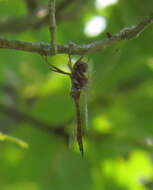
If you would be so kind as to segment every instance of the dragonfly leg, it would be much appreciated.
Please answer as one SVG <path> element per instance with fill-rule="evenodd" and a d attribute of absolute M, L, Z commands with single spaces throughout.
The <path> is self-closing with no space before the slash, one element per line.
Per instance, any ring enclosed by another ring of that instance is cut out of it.
<path fill-rule="evenodd" d="M 61 74 L 70 75 L 70 73 L 66 72 L 51 64 L 49 62 L 46 56 L 44 58 L 49 67 L 50 67 L 51 71 L 56 72 Z"/>
<path fill-rule="evenodd" d="M 68 66 L 71 72 L 72 72 L 73 68 L 72 63 L 71 59 L 72 61 L 71 57 L 71 54 L 68 54 L 69 60 L 68 62 Z"/>
<path fill-rule="evenodd" d="M 81 61 L 84 57 L 84 55 L 83 55 L 79 58 L 78 59 L 75 64 L 76 64 Z"/>

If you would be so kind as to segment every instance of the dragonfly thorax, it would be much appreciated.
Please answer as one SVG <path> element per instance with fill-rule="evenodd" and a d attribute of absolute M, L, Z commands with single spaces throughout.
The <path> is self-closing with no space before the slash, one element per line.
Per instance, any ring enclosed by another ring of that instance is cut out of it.
<path fill-rule="evenodd" d="M 73 67 L 73 70 L 79 72 L 80 72 L 83 73 L 81 72 L 86 73 L 88 69 L 88 67 L 87 63 L 83 61 L 81 61 L 77 62 Z"/>
<path fill-rule="evenodd" d="M 84 87 L 85 87 L 88 81 L 86 74 L 87 72 L 88 66 L 85 62 L 81 61 L 80 61 L 76 63 L 73 68 L 72 74 L 71 78 L 72 76 L 72 80 L 73 88 L 80 90 Z"/>

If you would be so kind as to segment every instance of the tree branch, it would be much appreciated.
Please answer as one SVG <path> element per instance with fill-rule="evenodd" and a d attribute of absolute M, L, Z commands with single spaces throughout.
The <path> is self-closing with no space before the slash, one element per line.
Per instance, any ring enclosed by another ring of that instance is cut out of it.
<path fill-rule="evenodd" d="M 9 18 L 9 19 L 4 21 L 0 21 L 0 32 L 1 34 L 6 33 L 18 33 L 31 29 L 36 29 L 40 28 L 45 25 L 48 25 L 48 7 L 44 7 L 40 6 L 41 7 L 37 7 L 37 9 L 34 14 L 31 15 L 31 13 L 24 16 L 19 17 L 15 18 Z M 65 13 L 64 16 L 61 14 L 65 9 L 68 6 L 75 1 L 78 1 L 76 0 L 73 1 L 69 0 L 63 0 L 62 2 L 57 5 L 56 12 L 56 20 L 59 22 L 66 19 L 70 19 L 73 18 L 69 16 L 69 14 Z M 26 0 L 29 1 L 31 0 Z"/>
<path fill-rule="evenodd" d="M 4 104 L 0 103 L 0 112 L 2 112 L 8 115 L 14 119 L 18 121 L 25 122 L 32 124 L 37 128 L 39 128 L 44 131 L 45 131 L 50 134 L 53 134 L 57 136 L 62 137 L 66 140 L 68 141 L 68 134 L 65 129 L 65 126 L 61 125 L 60 127 L 60 125 L 56 126 L 51 126 L 51 125 L 44 122 L 36 119 L 27 114 L 20 111 L 12 107 L 10 107 Z"/>
<path fill-rule="evenodd" d="M 71 54 L 81 55 L 94 52 L 101 51 L 117 42 L 124 40 L 129 40 L 138 37 L 144 30 L 146 28 L 153 23 L 153 14 L 152 14 L 147 18 L 145 19 L 137 25 L 130 27 L 125 28 L 118 33 L 110 36 L 102 40 L 91 42 L 93 43 L 79 45 L 75 43 L 68 44 L 62 45 L 57 45 L 57 54 L 67 54 L 71 51 Z M 49 43 L 41 42 L 32 42 L 34 43 L 5 39 L 7 38 L 0 37 L 0 48 L 7 49 L 11 49 L 20 50 L 28 52 L 37 53 L 41 55 L 50 56 L 48 55 L 53 55 L 53 47 L 51 47 Z"/>
<path fill-rule="evenodd" d="M 10 107 L 0 103 L 0 112 L 6 113 L 8 115 L 14 119 L 18 121 L 25 122 L 32 124 L 33 124 L 34 127 L 39 128 L 44 131 L 50 134 L 52 134 L 64 139 L 68 145 L 69 139 L 69 135 L 67 131 L 65 130 L 65 126 L 52 126 L 36 119 L 12 107 Z M 148 148 L 148 149 L 150 148 L 145 139 L 137 140 L 133 139 L 133 140 L 129 142 L 128 138 L 125 138 L 125 135 L 123 140 L 122 136 L 121 138 L 116 137 L 116 135 L 112 134 L 98 134 L 97 132 L 91 133 L 93 134 L 89 133 L 88 132 L 87 137 L 93 140 L 93 142 L 101 142 L 106 141 L 111 139 L 114 143 L 118 142 L 122 144 L 124 143 L 127 144 L 134 144 L 140 147 Z"/>

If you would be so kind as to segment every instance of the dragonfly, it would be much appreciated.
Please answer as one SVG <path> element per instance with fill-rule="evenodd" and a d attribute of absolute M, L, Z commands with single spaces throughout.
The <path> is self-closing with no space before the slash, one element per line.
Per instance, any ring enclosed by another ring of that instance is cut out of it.
<path fill-rule="evenodd" d="M 83 60 L 84 56 L 82 56 L 76 60 L 74 64 L 72 64 L 72 61 L 70 53 L 68 56 L 69 57 L 68 66 L 70 72 L 66 72 L 51 64 L 49 62 L 47 59 L 47 57 L 45 57 L 45 59 L 51 70 L 51 71 L 56 72 L 61 74 L 66 75 L 70 78 L 71 84 L 70 96 L 72 97 L 75 106 L 76 122 L 76 138 L 80 152 L 83 158 L 84 153 L 83 136 L 82 122 L 81 113 L 81 105 L 80 100 L 83 90 L 87 85 L 88 81 L 87 70 L 88 72 L 88 64 L 84 61 Z M 87 105 L 86 107 L 86 116 L 87 114 Z"/>

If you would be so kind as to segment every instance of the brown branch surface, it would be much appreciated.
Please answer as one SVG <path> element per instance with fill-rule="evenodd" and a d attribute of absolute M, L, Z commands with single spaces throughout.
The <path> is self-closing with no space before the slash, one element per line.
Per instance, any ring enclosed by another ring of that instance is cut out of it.
<path fill-rule="evenodd" d="M 112 46 L 113 44 L 123 40 L 129 40 L 138 37 L 144 30 L 146 28 L 153 23 L 153 14 L 151 14 L 151 15 L 138 24 L 130 27 L 125 28 L 118 33 L 110 36 L 102 40 L 92 42 L 92 43 L 85 44 L 79 45 L 75 43 L 68 44 L 62 45 L 57 45 L 57 54 L 67 54 L 71 51 L 71 54 L 81 55 L 94 52 L 101 51 L 108 47 Z M 21 50 L 24 51 L 28 52 L 37 53 L 41 55 L 47 55 L 45 56 L 53 55 L 53 47 L 51 47 L 50 43 L 38 42 L 32 42 L 34 43 L 5 39 L 7 38 L 0 37 L 0 48 L 7 49 Z"/>

